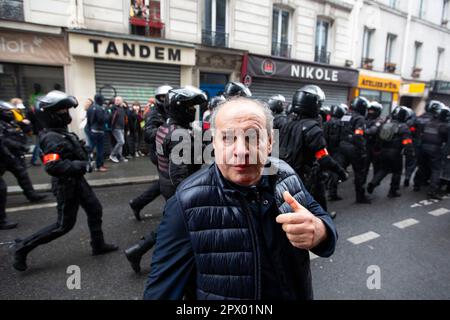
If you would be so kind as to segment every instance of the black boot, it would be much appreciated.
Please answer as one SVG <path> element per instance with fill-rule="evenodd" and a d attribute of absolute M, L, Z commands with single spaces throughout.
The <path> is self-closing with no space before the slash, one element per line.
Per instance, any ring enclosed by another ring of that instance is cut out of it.
<path fill-rule="evenodd" d="M 431 199 L 439 200 L 443 200 L 442 196 L 440 195 L 436 192 L 430 192 L 426 195 Z"/>
<path fill-rule="evenodd" d="M 111 244 L 105 243 L 104 239 L 102 238 L 103 239 L 98 239 L 91 241 L 92 253 L 92 255 L 99 255 L 104 254 L 118 250 L 118 246 Z"/>
<path fill-rule="evenodd" d="M 401 197 L 401 194 L 396 190 L 390 190 L 388 194 L 388 197 L 391 198 Z"/>
<path fill-rule="evenodd" d="M 129 204 L 132 210 L 137 221 L 141 221 L 141 219 L 140 212 L 142 208 L 139 208 L 132 199 L 131 201 L 130 199 Z"/>
<path fill-rule="evenodd" d="M 413 188 L 414 193 L 415 192 L 419 192 L 421 189 L 421 187 L 417 185 L 414 185 Z"/>
<path fill-rule="evenodd" d="M 31 202 L 39 202 L 45 199 L 46 197 L 47 199 L 47 195 L 40 194 L 35 192 L 36 193 L 33 193 L 27 196 L 28 200 Z"/>
<path fill-rule="evenodd" d="M 156 235 L 153 231 L 150 235 L 141 239 L 138 243 L 124 251 L 127 258 L 130 263 L 132 268 L 136 272 L 134 273 L 139 273 L 141 269 L 140 267 L 140 263 L 142 256 L 152 248 L 156 242 Z"/>
<path fill-rule="evenodd" d="M 404 187 L 409 187 L 410 183 L 410 180 L 406 178 L 404 180 Z"/>
<path fill-rule="evenodd" d="M 333 202 L 334 201 L 339 201 L 343 200 L 343 198 L 337 195 L 338 194 L 332 195 L 330 194 L 328 198 L 328 200 Z"/>
<path fill-rule="evenodd" d="M 367 192 L 370 194 L 372 194 L 375 188 L 375 185 L 374 184 L 370 182 L 369 184 L 368 182 L 367 188 Z"/>
<path fill-rule="evenodd" d="M 5 219 L 1 221 L 0 222 L 0 230 L 5 230 L 12 229 L 16 228 L 18 224 L 12 221 L 7 220 L 9 219 Z"/>
<path fill-rule="evenodd" d="M 361 204 L 369 204 L 371 203 L 370 199 L 367 198 L 364 192 L 364 191 L 362 192 L 358 192 L 356 196 L 356 203 Z"/>
<path fill-rule="evenodd" d="M 27 269 L 27 265 L 26 261 L 27 257 L 27 253 L 25 253 L 22 251 L 20 251 L 20 245 L 21 239 L 17 239 L 15 240 L 14 251 L 14 258 L 13 267 L 18 271 L 24 271 Z"/>

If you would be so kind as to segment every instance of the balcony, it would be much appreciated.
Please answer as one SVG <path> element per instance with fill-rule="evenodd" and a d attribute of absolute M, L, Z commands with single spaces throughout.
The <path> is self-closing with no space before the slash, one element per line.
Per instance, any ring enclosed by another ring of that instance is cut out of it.
<path fill-rule="evenodd" d="M 330 58 L 331 52 L 324 50 L 322 50 L 317 47 L 316 46 L 315 53 L 315 57 L 314 61 L 319 63 L 330 64 Z"/>
<path fill-rule="evenodd" d="M 391 73 L 395 73 L 396 67 L 396 63 L 388 62 L 386 62 L 385 65 L 385 72 Z"/>
<path fill-rule="evenodd" d="M 422 69 L 423 68 L 420 68 L 414 67 L 412 71 L 411 77 L 412 76 L 414 78 L 420 78 L 421 73 Z"/>
<path fill-rule="evenodd" d="M 291 50 L 292 46 L 285 42 L 272 42 L 272 48 L 271 55 L 274 56 L 286 58 L 290 58 L 291 56 Z"/>
<path fill-rule="evenodd" d="M 228 47 L 228 41 L 229 35 L 228 33 L 209 30 L 202 30 L 202 44 L 208 46 L 226 48 Z"/>
<path fill-rule="evenodd" d="M 373 69 L 373 65 L 374 59 L 370 58 L 362 58 L 361 67 L 364 69 L 371 70 Z"/>
<path fill-rule="evenodd" d="M 163 38 L 164 34 L 164 30 L 165 24 L 158 18 L 130 17 L 129 19 L 131 34 L 145 36 L 155 38 Z"/>

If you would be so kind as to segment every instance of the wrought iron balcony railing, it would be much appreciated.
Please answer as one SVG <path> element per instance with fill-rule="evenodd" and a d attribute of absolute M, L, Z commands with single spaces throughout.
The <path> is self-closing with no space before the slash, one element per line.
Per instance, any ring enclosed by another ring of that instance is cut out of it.
<path fill-rule="evenodd" d="M 228 41 L 229 35 L 228 33 L 209 30 L 202 30 L 202 44 L 209 46 L 226 48 L 227 46 L 228 48 Z"/>
<path fill-rule="evenodd" d="M 291 50 L 292 46 L 286 42 L 274 42 L 276 41 L 272 42 L 272 56 L 276 56 L 286 58 L 290 58 L 291 56 Z"/>

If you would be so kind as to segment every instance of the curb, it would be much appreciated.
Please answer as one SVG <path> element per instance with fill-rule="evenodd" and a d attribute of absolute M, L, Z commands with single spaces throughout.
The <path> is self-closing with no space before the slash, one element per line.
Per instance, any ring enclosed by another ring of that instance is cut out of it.
<path fill-rule="evenodd" d="M 140 184 L 146 184 L 159 179 L 158 175 L 152 175 L 150 176 L 129 177 L 123 178 L 96 179 L 91 180 L 87 179 L 87 181 L 92 188 L 109 187 L 114 186 L 118 186 Z M 33 185 L 34 189 L 39 192 L 51 192 L 51 183 L 45 184 L 37 184 Z M 22 193 L 22 189 L 18 186 L 12 186 L 7 189 L 8 195 L 14 195 Z"/>

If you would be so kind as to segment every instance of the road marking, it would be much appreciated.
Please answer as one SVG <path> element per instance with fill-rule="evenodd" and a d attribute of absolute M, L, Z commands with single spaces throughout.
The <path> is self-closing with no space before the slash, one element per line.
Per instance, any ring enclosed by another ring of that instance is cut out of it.
<path fill-rule="evenodd" d="M 440 216 L 446 214 L 450 212 L 450 210 L 445 208 L 441 208 L 428 212 L 430 215 L 436 216 Z"/>
<path fill-rule="evenodd" d="M 20 207 L 8 208 L 6 209 L 6 213 L 9 213 L 21 211 L 34 210 L 38 209 L 56 207 L 57 205 L 57 203 L 55 202 L 53 203 L 40 204 L 25 206 Z"/>
<path fill-rule="evenodd" d="M 356 236 L 347 239 L 347 240 L 356 245 L 372 240 L 379 237 L 380 235 L 372 231 L 369 231 L 369 232 Z"/>
<path fill-rule="evenodd" d="M 316 255 L 310 251 L 309 253 L 310 259 L 311 260 L 313 260 L 318 258 L 320 257 Z"/>
<path fill-rule="evenodd" d="M 408 227 L 419 223 L 419 221 L 411 218 L 410 219 L 406 219 L 393 224 L 393 226 L 394 226 L 400 229 L 403 229 Z"/>

